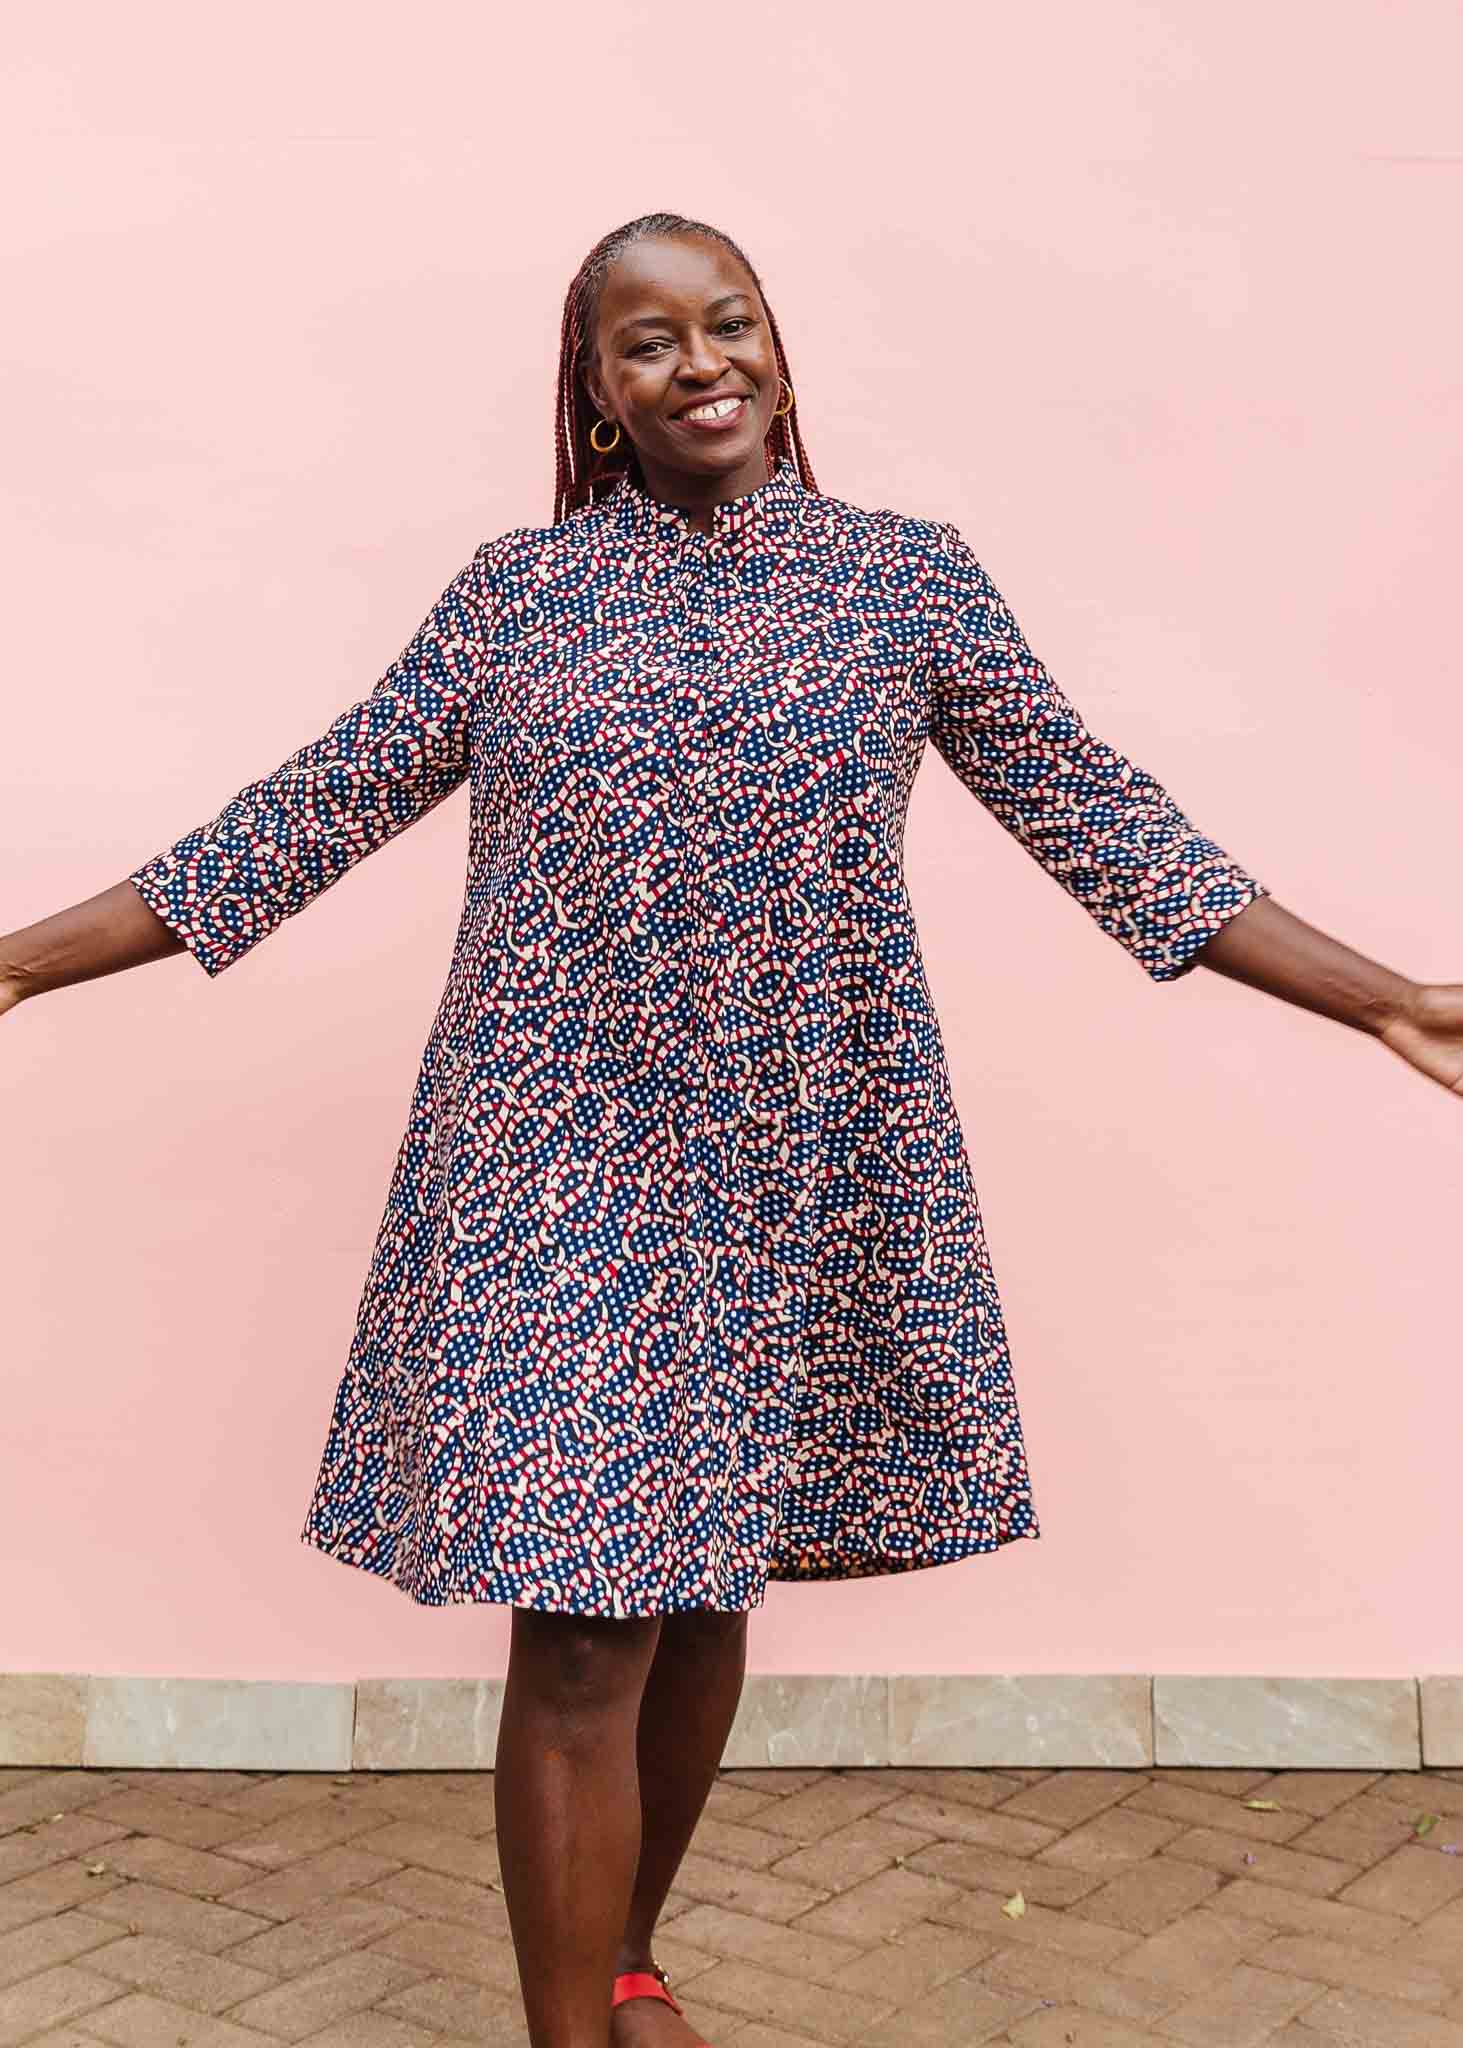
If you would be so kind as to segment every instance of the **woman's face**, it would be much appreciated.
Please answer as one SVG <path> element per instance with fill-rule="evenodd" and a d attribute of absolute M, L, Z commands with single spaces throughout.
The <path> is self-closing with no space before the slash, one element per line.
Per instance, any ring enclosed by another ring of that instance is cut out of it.
<path fill-rule="evenodd" d="M 600 299 L 595 347 L 584 368 L 585 385 L 600 414 L 619 424 L 636 448 L 646 485 L 654 495 L 684 502 L 732 497 L 755 488 L 767 478 L 764 444 L 779 396 L 778 370 L 764 306 L 749 273 L 724 245 L 702 235 L 643 239 L 628 246 L 609 268 Z M 690 410 L 728 397 L 739 401 L 723 418 L 700 424 L 687 416 Z"/>

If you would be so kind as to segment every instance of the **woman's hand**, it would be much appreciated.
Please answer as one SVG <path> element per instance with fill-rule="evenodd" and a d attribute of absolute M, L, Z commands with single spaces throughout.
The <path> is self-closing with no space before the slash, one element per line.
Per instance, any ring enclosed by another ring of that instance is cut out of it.
<path fill-rule="evenodd" d="M 16 1006 L 22 999 L 24 991 L 16 979 L 0 970 L 0 1014 Z"/>
<path fill-rule="evenodd" d="M 1377 1032 L 1383 1043 L 1414 1067 L 1453 1092 L 1463 1097 L 1463 983 L 1434 985 L 1418 984 L 1405 1007 Z"/>

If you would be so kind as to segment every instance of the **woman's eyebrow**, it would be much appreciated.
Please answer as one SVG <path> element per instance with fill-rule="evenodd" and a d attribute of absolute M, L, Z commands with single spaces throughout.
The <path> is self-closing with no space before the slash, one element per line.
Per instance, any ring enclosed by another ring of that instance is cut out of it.
<path fill-rule="evenodd" d="M 673 317 L 666 314 L 651 314 L 621 322 L 616 332 L 623 332 L 639 328 L 675 324 Z M 740 291 L 733 291 L 718 297 L 707 303 L 705 310 L 709 316 L 738 298 L 750 301 L 750 295 Z"/>

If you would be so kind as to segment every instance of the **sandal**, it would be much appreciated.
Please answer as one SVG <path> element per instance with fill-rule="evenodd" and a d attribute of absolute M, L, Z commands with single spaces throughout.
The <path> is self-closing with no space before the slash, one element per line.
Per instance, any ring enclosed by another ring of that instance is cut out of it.
<path fill-rule="evenodd" d="M 684 2017 L 683 2009 L 670 1990 L 667 1972 L 653 1961 L 650 1971 L 632 1971 L 619 1974 L 613 1979 L 612 1994 L 612 2008 L 632 1998 L 649 1996 L 658 1998 L 669 2004 L 680 2016 Z M 701 2042 L 697 2048 L 707 2048 L 707 2044 Z"/>

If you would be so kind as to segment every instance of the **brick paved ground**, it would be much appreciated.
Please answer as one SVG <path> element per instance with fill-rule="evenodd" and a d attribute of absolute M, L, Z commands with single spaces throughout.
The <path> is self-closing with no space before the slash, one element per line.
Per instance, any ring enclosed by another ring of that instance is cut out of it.
<path fill-rule="evenodd" d="M 948 2048 L 1126 2048 L 1145 2041 L 1236 2048 L 1267 2041 L 1291 2048 L 1463 2048 L 1463 1770 L 1404 1773 L 1232 1770 L 881 1770 L 724 1772 L 669 1907 L 657 1951 L 693 2022 L 716 2048 Z M 495 1852 L 490 1774 L 357 1774 L 0 1770 L 0 2048 L 258 2048 L 305 2041 L 323 2048 L 429 2048 L 433 2043 L 524 2042 Z"/>

